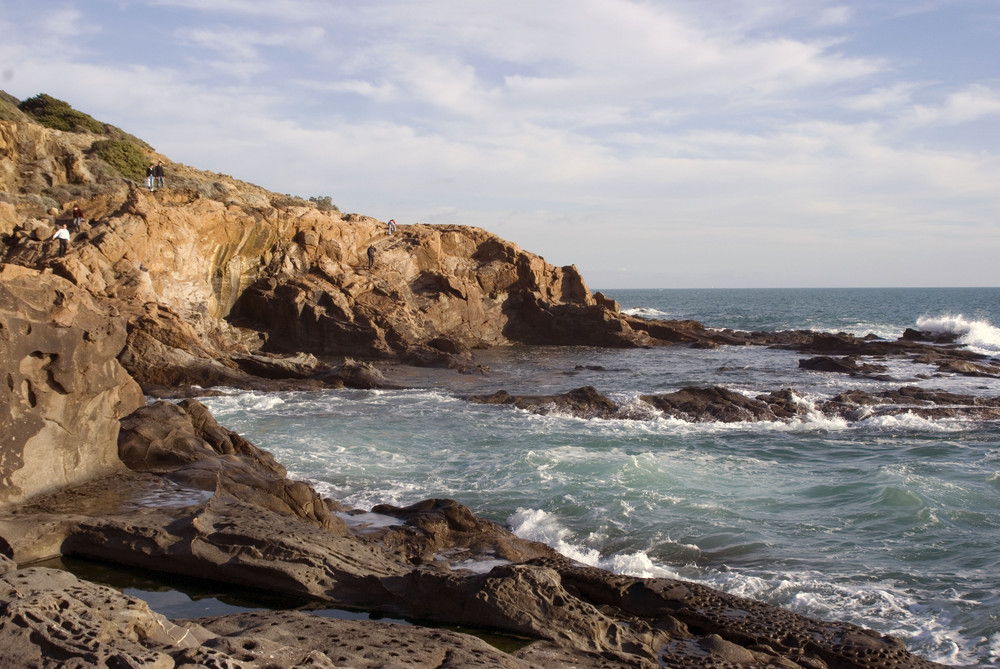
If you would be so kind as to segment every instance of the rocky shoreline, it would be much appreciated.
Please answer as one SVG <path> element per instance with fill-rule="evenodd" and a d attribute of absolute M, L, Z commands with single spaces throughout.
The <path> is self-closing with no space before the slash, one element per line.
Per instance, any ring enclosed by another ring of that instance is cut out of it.
<path fill-rule="evenodd" d="M 332 210 L 179 164 L 145 146 L 146 157 L 166 163 L 169 187 L 151 193 L 101 161 L 92 131 L 66 132 L 44 127 L 0 96 L 0 360 L 7 382 L 0 389 L 0 588 L 0 656 L 9 666 L 302 667 L 910 667 L 939 666 L 909 654 L 901 642 L 846 623 L 816 621 L 782 609 L 682 581 L 621 576 L 575 563 L 542 544 L 526 541 L 451 500 L 429 499 L 405 508 L 350 509 L 293 479 L 271 455 L 223 426 L 194 398 L 218 386 L 264 390 L 385 387 L 375 360 L 489 374 L 476 361 L 475 350 L 515 344 L 617 347 L 774 345 L 810 355 L 803 368 L 856 375 L 880 374 L 880 357 L 935 363 L 943 374 L 1000 376 L 1000 366 L 951 344 L 911 332 L 896 342 L 812 332 L 758 333 L 711 329 L 692 321 L 650 321 L 623 315 L 614 301 L 590 292 L 575 266 L 557 268 L 484 230 L 455 226 L 401 225 L 393 236 L 376 219 Z M 412 625 L 317 618 L 301 611 L 264 611 L 194 620 L 167 620 L 139 600 L 36 563 L 62 554 L 199 578 L 420 622 Z M 790 389 L 751 399 L 719 387 L 644 398 L 656 411 L 690 420 L 789 420 L 802 409 Z M 832 400 L 823 410 L 846 417 L 860 411 L 924 410 L 995 419 L 1000 402 L 902 389 L 891 395 L 852 394 Z M 469 400 L 635 420 L 594 388 L 551 397 L 480 396 Z M 527 639 L 525 646 L 509 654 L 441 625 L 487 628 Z M 64 257 L 48 241 L 76 203 L 86 211 Z M 363 254 L 370 244 L 378 247 L 378 263 L 370 270 Z"/>

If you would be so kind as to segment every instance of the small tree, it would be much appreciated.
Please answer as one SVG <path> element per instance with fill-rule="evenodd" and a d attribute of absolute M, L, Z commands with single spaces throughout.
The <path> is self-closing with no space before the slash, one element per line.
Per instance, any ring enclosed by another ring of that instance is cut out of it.
<path fill-rule="evenodd" d="M 319 211 L 340 211 L 339 207 L 333 204 L 331 196 L 315 196 L 309 198 L 309 201 L 314 203 Z"/>
<path fill-rule="evenodd" d="M 45 94 L 39 94 L 20 103 L 19 109 L 36 119 L 41 125 L 55 129 L 70 132 L 89 132 L 97 134 L 106 134 L 106 128 L 104 124 L 90 116 L 74 109 L 67 103 Z"/>

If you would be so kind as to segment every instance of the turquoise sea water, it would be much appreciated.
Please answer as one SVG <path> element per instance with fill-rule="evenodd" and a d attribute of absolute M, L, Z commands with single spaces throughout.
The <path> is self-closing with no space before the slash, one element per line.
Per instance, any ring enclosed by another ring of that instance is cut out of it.
<path fill-rule="evenodd" d="M 661 349 L 519 348 L 481 353 L 488 375 L 385 366 L 386 377 L 410 389 L 374 391 L 345 390 L 270 394 L 238 392 L 204 399 L 221 423 L 274 453 L 293 476 L 310 480 L 323 493 L 365 510 L 382 501 L 403 506 L 430 497 L 452 497 L 530 539 L 543 541 L 582 562 L 633 575 L 680 577 L 775 604 L 815 617 L 849 621 L 903 638 L 911 650 L 929 659 L 959 666 L 1000 665 L 1000 423 L 925 419 L 907 415 L 848 423 L 817 414 L 789 424 L 691 424 L 655 416 L 645 421 L 583 420 L 467 403 L 462 396 L 479 392 L 553 393 L 591 384 L 618 401 L 639 404 L 639 394 L 669 392 L 688 385 L 717 385 L 752 394 L 793 387 L 807 405 L 854 387 L 869 390 L 910 385 L 990 396 L 1000 395 L 1000 379 L 938 376 L 935 369 L 907 361 L 888 361 L 891 380 L 867 380 L 798 370 L 800 354 L 750 347 L 725 347 L 715 350 Z M 757 330 L 810 329 L 898 337 L 905 328 L 956 332 L 966 346 L 990 356 L 1000 355 L 1000 289 L 605 290 L 629 312 L 657 318 L 696 319 L 709 326 Z"/>

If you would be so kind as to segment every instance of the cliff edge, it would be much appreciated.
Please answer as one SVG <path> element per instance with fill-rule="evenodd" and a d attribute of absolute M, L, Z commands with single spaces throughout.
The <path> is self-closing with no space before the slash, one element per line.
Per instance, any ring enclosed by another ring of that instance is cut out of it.
<path fill-rule="evenodd" d="M 383 223 L 369 217 L 316 207 L 316 203 L 270 192 L 228 176 L 195 170 L 146 149 L 146 160 L 165 164 L 166 186 L 155 190 L 116 174 L 95 151 L 103 135 L 55 130 L 31 121 L 0 121 L 0 225 L 2 262 L 60 275 L 104 303 L 114 303 L 128 321 L 128 341 L 122 362 L 143 386 L 237 385 L 246 367 L 232 355 L 291 353 L 401 360 L 417 364 L 458 366 L 467 363 L 469 350 L 515 343 L 647 346 L 650 336 L 629 326 L 611 302 L 592 295 L 575 266 L 556 267 L 485 230 L 461 226 L 401 225 L 391 236 Z M 65 257 L 60 255 L 51 235 L 65 221 L 71 237 Z M 73 206 L 81 207 L 83 222 L 74 227 Z"/>

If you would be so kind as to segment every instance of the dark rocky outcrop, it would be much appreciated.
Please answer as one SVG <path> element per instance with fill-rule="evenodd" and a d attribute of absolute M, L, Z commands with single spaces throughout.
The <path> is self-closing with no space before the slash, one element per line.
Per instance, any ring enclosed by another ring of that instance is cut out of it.
<path fill-rule="evenodd" d="M 807 419 L 811 414 L 854 421 L 880 416 L 911 414 L 929 418 L 961 418 L 971 420 L 994 420 L 1000 418 L 1000 397 L 980 397 L 904 386 L 898 389 L 878 392 L 853 391 L 813 404 L 808 403 L 791 389 L 783 389 L 752 397 L 723 387 L 686 387 L 671 393 L 656 395 L 643 395 L 638 398 L 649 407 L 648 412 L 633 404 L 619 405 L 592 387 L 585 387 L 554 396 L 540 396 L 514 395 L 502 390 L 492 394 L 466 397 L 470 402 L 506 406 L 544 415 L 557 413 L 582 418 L 637 420 L 665 417 L 694 423 L 715 422 L 729 423 L 738 422 L 782 421 Z"/>
<path fill-rule="evenodd" d="M 690 387 L 672 393 L 657 395 L 645 395 L 640 398 L 650 404 L 666 416 L 692 422 L 722 422 L 767 421 L 776 420 L 777 416 L 764 402 L 721 387 L 700 388 Z"/>
<path fill-rule="evenodd" d="M 848 356 L 840 358 L 828 356 L 819 356 L 799 361 L 799 368 L 804 370 L 825 372 L 842 373 L 854 376 L 866 376 L 887 371 L 888 367 L 884 365 L 868 363 L 859 363 L 857 356 Z"/>
<path fill-rule="evenodd" d="M 490 395 L 477 395 L 466 397 L 469 401 L 480 404 L 506 405 L 544 415 L 554 413 L 569 415 L 584 418 L 621 418 L 629 416 L 618 405 L 591 386 L 574 389 L 564 394 L 548 396 L 513 396 L 502 390 Z"/>
<path fill-rule="evenodd" d="M 1000 420 L 1000 397 L 987 397 L 956 394 L 938 390 L 927 390 L 916 387 L 904 386 L 899 388 L 872 393 L 861 391 L 850 391 L 836 396 L 822 403 L 820 407 L 825 414 L 855 420 L 863 418 L 909 414 L 931 419 L 954 418 L 977 420 Z"/>

